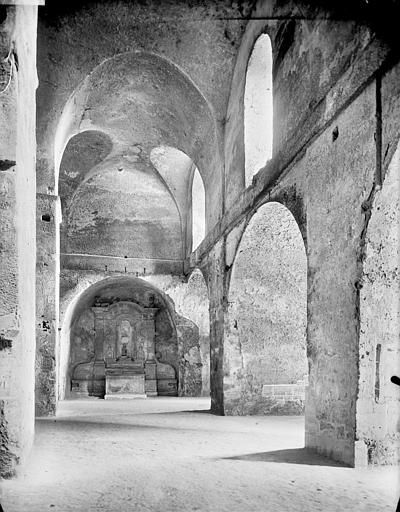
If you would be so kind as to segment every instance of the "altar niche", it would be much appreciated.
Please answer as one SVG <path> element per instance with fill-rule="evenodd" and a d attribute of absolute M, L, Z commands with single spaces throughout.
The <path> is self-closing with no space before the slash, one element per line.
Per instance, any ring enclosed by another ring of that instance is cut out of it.
<path fill-rule="evenodd" d="M 121 301 L 111 304 L 97 301 L 91 309 L 94 317 L 94 332 L 93 354 L 91 361 L 79 363 L 74 369 L 72 380 L 72 393 L 76 395 L 89 395 L 108 398 L 144 398 L 158 395 L 158 383 L 162 395 L 166 388 L 174 394 L 177 389 L 177 384 L 174 368 L 170 368 L 168 382 L 165 382 L 165 365 L 155 356 L 155 317 L 160 309 L 153 307 L 143 307 L 134 302 L 126 301 Z"/>

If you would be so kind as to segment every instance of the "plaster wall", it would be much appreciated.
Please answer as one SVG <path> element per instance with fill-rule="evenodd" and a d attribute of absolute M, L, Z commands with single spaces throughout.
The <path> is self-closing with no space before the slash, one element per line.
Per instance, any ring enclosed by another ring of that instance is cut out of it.
<path fill-rule="evenodd" d="M 17 464 L 26 458 L 33 440 L 34 415 L 35 300 L 35 92 L 37 83 L 36 66 L 36 40 L 37 6 L 5 6 L 0 7 L 7 12 L 7 17 L 0 26 L 0 54 L 11 57 L 12 75 L 9 87 L 0 94 L 0 128 L 2 135 L 0 139 L 0 179 L 1 227 L 0 282 L 1 286 L 0 303 L 0 471 L 1 477 L 10 477 L 15 473 Z M 6 75 L 2 79 L 3 89 L 8 84 Z M 15 64 L 18 57 L 18 69 Z"/>

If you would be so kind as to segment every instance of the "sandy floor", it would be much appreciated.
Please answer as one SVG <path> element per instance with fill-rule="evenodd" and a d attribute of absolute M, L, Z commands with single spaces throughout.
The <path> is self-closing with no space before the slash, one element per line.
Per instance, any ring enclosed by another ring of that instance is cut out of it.
<path fill-rule="evenodd" d="M 206 412 L 209 406 L 208 399 L 192 399 L 156 398 L 158 399 L 120 401 L 86 400 L 63 402 L 57 419 L 38 419 L 35 445 L 31 460 L 17 480 L 2 482 L 1 502 L 5 512 L 42 512 L 46 510 L 84 512 L 205 511 L 276 512 L 353 511 L 394 512 L 398 491 L 397 470 L 393 468 L 358 470 L 332 465 L 329 461 L 307 454 L 301 449 L 303 442 L 303 419 L 296 417 L 216 417 Z"/>

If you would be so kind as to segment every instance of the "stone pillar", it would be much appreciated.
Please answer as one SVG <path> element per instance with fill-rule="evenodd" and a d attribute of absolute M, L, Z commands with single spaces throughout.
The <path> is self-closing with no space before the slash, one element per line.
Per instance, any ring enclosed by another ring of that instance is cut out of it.
<path fill-rule="evenodd" d="M 37 244 L 36 257 L 36 316 L 37 320 L 36 331 L 36 338 L 37 342 L 36 351 L 35 405 L 36 415 L 40 416 L 55 414 L 57 402 L 56 377 L 56 366 L 58 366 L 58 343 L 59 295 L 59 227 L 61 219 L 60 201 L 58 196 L 43 194 L 37 194 L 36 198 L 37 204 L 36 210 L 37 214 L 36 223 Z"/>
<path fill-rule="evenodd" d="M 32 0 L 29 5 L 18 5 L 8 6 L 3 0 L 0 6 L 3 22 L 0 27 L 0 55 L 8 57 L 1 70 L 0 119 L 0 240 L 1 244 L 0 261 L 0 433 L 1 440 L 0 461 L 0 477 L 10 477 L 15 473 L 17 462 L 23 462 L 29 451 L 33 440 L 34 424 L 35 297 L 36 232 L 35 225 L 35 197 L 36 191 L 35 168 L 36 143 L 35 134 L 35 92 L 37 85 L 36 60 L 37 7 Z"/>
<path fill-rule="evenodd" d="M 145 388 L 147 396 L 158 396 L 157 387 L 157 382 L 155 352 L 155 316 L 158 310 L 157 308 L 145 308 L 143 315 L 143 333 L 147 341 L 146 354 L 145 371 L 146 375 Z"/>
<path fill-rule="evenodd" d="M 104 349 L 104 336 L 105 308 L 97 307 L 91 308 L 94 313 L 95 319 L 94 323 L 95 331 L 95 338 L 94 345 L 95 359 L 93 367 L 92 380 L 92 385 L 89 389 L 89 395 L 104 397 L 105 393 L 105 372 Z"/>
<path fill-rule="evenodd" d="M 94 325 L 95 329 L 95 340 L 94 344 L 95 360 L 98 361 L 104 361 L 104 314 L 105 312 L 103 308 L 99 307 L 91 307 L 95 317 L 95 321 Z"/>

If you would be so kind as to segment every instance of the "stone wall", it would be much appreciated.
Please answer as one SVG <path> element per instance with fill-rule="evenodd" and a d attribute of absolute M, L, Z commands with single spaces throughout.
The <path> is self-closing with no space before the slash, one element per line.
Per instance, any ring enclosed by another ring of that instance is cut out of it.
<path fill-rule="evenodd" d="M 399 137 L 399 96 L 397 56 L 390 55 L 386 42 L 374 37 L 366 25 L 320 23 L 317 30 L 308 31 L 306 23 L 268 26 L 262 20 L 248 24 L 239 52 L 233 79 L 225 136 L 227 209 L 220 222 L 185 264 L 189 269 L 200 265 L 211 271 L 208 277 L 211 307 L 211 382 L 213 410 L 222 412 L 228 403 L 223 378 L 226 372 L 222 328 L 222 312 L 228 317 L 228 277 L 244 220 L 250 217 L 264 202 L 276 200 L 286 205 L 292 212 L 306 241 L 308 265 L 307 289 L 307 346 L 310 380 L 306 401 L 306 446 L 351 465 L 396 460 L 397 440 L 390 410 L 398 403 L 398 398 L 390 383 L 382 381 L 391 371 L 387 363 L 395 333 L 394 322 L 381 322 L 385 341 L 377 352 L 376 346 L 379 330 L 374 329 L 370 309 L 363 310 L 363 290 L 366 253 L 371 252 L 371 261 L 380 261 L 368 244 L 387 247 L 387 255 L 397 259 L 390 233 L 399 229 L 394 215 L 384 215 L 389 222 L 387 234 L 368 231 L 371 208 Z M 243 102 L 245 70 L 252 45 L 262 31 L 269 29 L 273 43 L 274 65 L 275 154 L 271 161 L 254 177 L 251 187 L 244 191 Z M 373 286 L 366 287 L 365 298 L 381 291 L 385 280 L 385 297 L 382 302 L 394 303 L 395 265 L 391 267 L 388 285 L 383 275 L 377 276 Z M 371 381 L 375 382 L 377 360 L 379 361 L 380 403 L 373 405 L 375 390 L 371 391 Z M 389 317 L 396 319 L 397 312 L 392 308 Z M 356 408 L 358 396 L 360 400 L 359 418 Z M 259 7 L 268 6 L 268 2 L 259 2 Z M 320 53 L 321 61 L 313 58 Z"/>
<path fill-rule="evenodd" d="M 36 67 L 36 38 L 37 6 L 6 6 L 1 4 L 0 41 L 0 52 L 3 59 L 8 56 L 7 63 L 2 64 L 0 78 L 0 201 L 1 205 L 0 300 L 0 476 L 9 477 L 15 473 L 17 463 L 25 459 L 33 440 L 34 420 L 35 298 L 35 142 L 35 92 L 37 84 Z"/>
<path fill-rule="evenodd" d="M 365 250 L 360 295 L 360 344 L 359 363 L 360 379 L 357 406 L 357 439 L 356 448 L 360 462 L 364 464 L 398 464 L 400 459 L 400 441 L 398 429 L 398 422 L 400 415 L 400 396 L 398 387 L 391 383 L 390 376 L 399 374 L 400 353 L 399 349 L 400 321 L 399 273 L 400 249 L 399 231 L 400 221 L 400 184 L 399 180 L 400 152 L 398 147 L 384 178 L 382 189 L 378 189 L 370 205 L 371 215 L 365 235 Z"/>
<path fill-rule="evenodd" d="M 359 304 L 358 300 L 359 262 L 365 219 L 363 205 L 368 198 L 373 185 L 376 157 L 375 134 L 375 83 L 360 95 L 311 146 L 299 165 L 308 171 L 305 185 L 307 218 L 308 270 L 308 352 L 310 364 L 310 381 L 306 407 L 306 444 L 328 455 L 351 464 L 355 462 L 354 445 L 356 421 L 355 412 L 358 382 Z"/>

